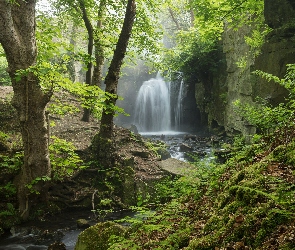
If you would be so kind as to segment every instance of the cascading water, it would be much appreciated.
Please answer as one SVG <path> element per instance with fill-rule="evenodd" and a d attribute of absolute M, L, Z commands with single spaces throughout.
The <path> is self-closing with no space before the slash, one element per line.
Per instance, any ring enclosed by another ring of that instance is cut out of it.
<path fill-rule="evenodd" d="M 156 77 L 144 82 L 139 91 L 136 102 L 134 122 L 140 132 L 154 132 L 171 130 L 171 120 L 170 99 L 170 95 L 169 86 L 158 73 Z"/>
<path fill-rule="evenodd" d="M 182 78 L 180 85 L 176 104 L 174 108 L 175 120 L 174 118 L 175 128 L 177 130 L 179 130 L 183 117 L 183 105 L 184 87 L 184 82 Z"/>

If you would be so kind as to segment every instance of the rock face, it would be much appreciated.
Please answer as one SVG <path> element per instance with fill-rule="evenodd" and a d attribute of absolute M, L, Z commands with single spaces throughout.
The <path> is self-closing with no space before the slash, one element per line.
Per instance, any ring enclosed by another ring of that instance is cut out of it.
<path fill-rule="evenodd" d="M 285 24 L 289 22 L 294 18 L 295 2 L 292 0 L 283 0 L 279 1 L 275 0 L 265 0 L 264 3 L 265 1 L 264 15 L 266 23 L 272 28 L 274 29 L 282 27 Z"/>
<path fill-rule="evenodd" d="M 295 63 L 295 3 L 291 0 L 284 0 L 280 1 L 272 0 L 265 0 L 265 7 L 264 14 L 266 23 L 273 29 L 267 36 L 264 45 L 262 46 L 260 55 L 256 57 L 250 55 L 250 48 L 244 37 L 251 36 L 252 28 L 246 25 L 237 30 L 229 29 L 225 26 L 222 48 L 224 55 L 225 63 L 220 65 L 219 70 L 216 74 L 212 75 L 206 79 L 196 82 L 196 99 L 197 105 L 202 114 L 203 124 L 207 123 L 211 130 L 222 126 L 228 134 L 233 134 L 236 132 L 248 135 L 255 133 L 256 129 L 236 114 L 234 100 L 240 100 L 241 104 L 253 104 L 257 96 L 266 100 L 273 105 L 283 102 L 288 93 L 284 88 L 273 82 L 268 82 L 251 74 L 251 72 L 258 69 L 282 78 L 286 72 L 286 64 Z M 221 60 L 222 56 L 215 59 Z"/>

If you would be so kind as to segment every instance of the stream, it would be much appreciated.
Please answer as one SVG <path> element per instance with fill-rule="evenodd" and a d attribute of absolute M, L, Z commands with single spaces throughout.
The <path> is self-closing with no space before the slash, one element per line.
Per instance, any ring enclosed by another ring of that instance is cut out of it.
<path fill-rule="evenodd" d="M 65 245 L 67 250 L 74 250 L 78 235 L 83 230 L 77 228 L 76 220 L 81 219 L 85 219 L 90 222 L 90 225 L 94 225 L 97 221 L 90 219 L 93 218 L 93 213 L 89 210 L 85 210 L 68 211 L 52 216 L 48 216 L 42 221 L 32 221 L 13 228 L 8 232 L 0 237 L 0 250 L 46 250 L 51 243 L 56 242 L 63 242 Z M 184 161 L 189 161 L 189 154 L 192 153 L 197 154 L 201 156 L 210 155 L 212 144 L 212 138 L 201 136 L 192 135 L 187 133 L 171 131 L 162 132 L 156 133 L 157 132 L 146 133 L 142 133 L 143 136 L 154 141 L 163 141 L 168 145 L 167 149 L 173 159 L 174 158 Z M 122 218 L 130 214 L 130 212 L 116 212 L 108 215 L 104 220 L 114 220 Z"/>
<path fill-rule="evenodd" d="M 90 210 L 82 209 L 84 210 L 79 209 L 72 211 L 74 210 L 65 211 L 59 214 L 48 216 L 42 221 L 32 221 L 21 225 L 11 229 L 10 232 L 5 234 L 0 237 L 0 250 L 47 250 L 49 245 L 55 242 L 61 242 L 65 244 L 67 250 L 74 250 L 78 236 L 83 229 L 78 229 L 76 221 L 79 219 L 85 219 L 91 225 L 97 224 L 97 220 L 93 220 L 94 216 Z M 117 220 L 128 216 L 132 216 L 134 213 L 130 211 L 121 211 L 108 214 L 105 218 L 105 220 Z"/>

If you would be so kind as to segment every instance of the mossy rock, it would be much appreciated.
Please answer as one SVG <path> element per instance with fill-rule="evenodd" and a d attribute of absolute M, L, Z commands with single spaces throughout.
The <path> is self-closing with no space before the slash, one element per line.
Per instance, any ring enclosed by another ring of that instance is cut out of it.
<path fill-rule="evenodd" d="M 79 219 L 75 222 L 77 223 L 77 227 L 81 229 L 85 229 L 90 227 L 90 226 L 89 222 L 85 219 Z"/>
<path fill-rule="evenodd" d="M 126 228 L 116 223 L 112 222 L 104 222 L 102 223 L 97 223 L 96 225 L 92 226 L 85 230 L 79 235 L 78 240 L 75 247 L 75 250 L 105 250 L 109 248 L 109 244 L 111 241 L 111 236 L 122 236 L 125 234 Z"/>
<path fill-rule="evenodd" d="M 171 158 L 171 155 L 167 149 L 163 148 L 159 148 L 156 150 L 158 154 L 159 155 L 161 156 L 161 160 L 165 160 Z"/>

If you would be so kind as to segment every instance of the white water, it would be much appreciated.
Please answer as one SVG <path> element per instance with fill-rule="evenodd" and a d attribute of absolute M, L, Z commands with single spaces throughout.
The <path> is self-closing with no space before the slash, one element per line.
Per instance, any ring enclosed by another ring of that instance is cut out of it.
<path fill-rule="evenodd" d="M 183 103 L 183 99 L 182 101 L 184 94 L 184 82 L 182 79 L 181 82 L 178 94 L 177 101 L 177 102 L 174 108 L 175 116 L 175 129 L 179 129 L 182 121 L 183 107 L 182 109 Z"/>
<path fill-rule="evenodd" d="M 139 91 L 136 102 L 134 122 L 140 132 L 165 131 L 171 130 L 171 120 L 170 99 L 169 86 L 158 73 L 156 77 L 144 82 Z"/>

